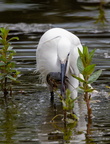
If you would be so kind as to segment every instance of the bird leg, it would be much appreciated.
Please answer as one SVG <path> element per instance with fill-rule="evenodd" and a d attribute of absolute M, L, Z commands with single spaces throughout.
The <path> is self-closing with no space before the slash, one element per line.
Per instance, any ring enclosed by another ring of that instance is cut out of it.
<path fill-rule="evenodd" d="M 52 90 L 50 93 L 51 97 L 50 100 L 53 104 L 54 100 L 54 92 Z"/>
<path fill-rule="evenodd" d="M 64 80 L 63 88 L 61 85 L 61 73 L 59 72 L 51 72 L 47 75 L 46 79 L 50 89 L 51 101 L 54 101 L 54 92 L 52 92 L 58 89 L 62 90 L 61 91 L 61 96 L 64 96 L 65 94 L 65 89 L 67 88 L 67 84 L 66 83 L 68 79 L 65 75 Z"/>

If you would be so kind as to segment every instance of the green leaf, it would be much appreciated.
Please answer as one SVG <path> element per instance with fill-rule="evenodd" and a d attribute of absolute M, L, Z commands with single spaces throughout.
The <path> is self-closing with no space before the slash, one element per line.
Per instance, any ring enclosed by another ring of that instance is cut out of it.
<path fill-rule="evenodd" d="M 95 90 L 93 89 L 88 89 L 84 90 L 84 92 L 93 92 Z"/>
<path fill-rule="evenodd" d="M 4 78 L 4 76 L 0 75 L 0 80 L 3 80 Z"/>
<path fill-rule="evenodd" d="M 87 88 L 89 89 L 85 89 L 84 87 L 78 87 L 82 90 L 84 91 L 82 92 L 93 92 L 94 90 L 95 89 Z"/>
<path fill-rule="evenodd" d="M 82 59 L 84 66 L 86 66 L 90 64 L 89 55 L 88 47 L 87 46 L 83 46 L 83 59 Z"/>
<path fill-rule="evenodd" d="M 0 42 L 3 46 L 6 42 L 6 40 L 2 39 L 0 39 Z"/>
<path fill-rule="evenodd" d="M 71 113 L 71 115 L 73 118 L 74 119 L 78 120 L 78 117 L 74 114 Z"/>
<path fill-rule="evenodd" d="M 16 78 L 12 77 L 11 75 L 7 75 L 6 77 L 13 81 L 16 81 Z"/>
<path fill-rule="evenodd" d="M 77 66 L 80 73 L 82 74 L 83 70 L 84 72 L 84 67 L 82 61 L 80 57 L 78 57 L 77 62 Z"/>
<path fill-rule="evenodd" d="M 0 61 L 3 61 L 5 64 L 7 60 L 3 55 L 0 57 Z"/>
<path fill-rule="evenodd" d="M 78 52 L 80 57 L 83 57 L 83 54 L 79 48 L 78 47 Z"/>
<path fill-rule="evenodd" d="M 3 43 L 3 39 L 0 38 L 0 43 L 2 44 Z"/>
<path fill-rule="evenodd" d="M 92 60 L 92 59 L 96 50 L 95 48 L 94 50 L 92 50 L 89 54 L 89 58 L 91 62 Z"/>
<path fill-rule="evenodd" d="M 82 79 L 81 78 L 76 76 L 72 74 L 72 76 L 81 82 L 87 83 L 86 82 L 86 81 Z"/>
<path fill-rule="evenodd" d="M 2 62 L 0 62 L 0 66 L 5 66 L 6 64 Z"/>
<path fill-rule="evenodd" d="M 70 97 L 71 93 L 71 92 L 68 88 L 66 91 L 66 96 L 69 97 Z"/>
<path fill-rule="evenodd" d="M 66 120 L 68 124 L 71 124 L 75 122 L 74 119 L 67 118 Z"/>
<path fill-rule="evenodd" d="M 20 73 L 21 72 L 13 69 L 11 71 L 12 73 L 16 73 L 16 75 L 19 75 Z"/>
<path fill-rule="evenodd" d="M 10 46 L 8 47 L 8 51 L 12 50 L 13 48 L 14 47 Z"/>
<path fill-rule="evenodd" d="M 15 55 L 16 53 L 16 51 L 14 50 L 7 50 L 7 53 L 8 51 L 11 55 Z"/>
<path fill-rule="evenodd" d="M 95 72 L 89 77 L 88 82 L 88 84 L 92 83 L 98 79 L 102 72 L 102 70 L 99 70 Z"/>
<path fill-rule="evenodd" d="M 10 68 L 14 68 L 15 66 L 15 62 L 8 62 L 7 64 Z"/>
<path fill-rule="evenodd" d="M 79 86 L 80 89 L 83 90 L 84 90 L 84 87 Z"/>
<path fill-rule="evenodd" d="M 1 34 L 0 34 L 2 38 L 2 39 L 6 39 L 8 35 L 9 31 L 8 29 L 4 28 L 0 28 Z"/>
<path fill-rule="evenodd" d="M 61 101 L 63 105 L 63 110 L 67 110 L 66 104 L 64 100 L 61 100 Z"/>
<path fill-rule="evenodd" d="M 13 37 L 9 39 L 8 42 L 14 40 L 19 40 L 19 38 L 17 37 Z"/>
<path fill-rule="evenodd" d="M 88 56 L 89 55 L 88 48 L 87 46 L 83 46 L 83 55 Z"/>
<path fill-rule="evenodd" d="M 84 91 L 81 87 L 80 89 L 80 85 L 78 88 L 78 92 L 82 94 L 84 94 Z"/>
<path fill-rule="evenodd" d="M 83 75 L 91 75 L 92 74 L 94 70 L 96 65 L 94 64 L 90 65 L 88 65 L 83 71 L 83 73 L 82 71 Z"/>
<path fill-rule="evenodd" d="M 105 87 L 110 89 L 110 86 L 107 86 Z"/>

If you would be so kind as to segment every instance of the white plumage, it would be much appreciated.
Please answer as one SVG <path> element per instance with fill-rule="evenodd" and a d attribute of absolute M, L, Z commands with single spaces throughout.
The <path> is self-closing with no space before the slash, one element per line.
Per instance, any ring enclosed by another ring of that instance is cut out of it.
<path fill-rule="evenodd" d="M 72 93 L 72 97 L 75 98 L 77 97 L 77 89 L 79 84 L 78 80 L 77 80 L 70 75 L 72 74 L 76 74 L 74 75 L 78 76 L 80 75 L 79 71 L 77 67 L 77 59 L 79 55 L 78 53 L 78 49 L 79 47 L 82 52 L 82 46 L 80 41 L 78 37 L 70 32 L 61 28 L 53 28 L 44 33 L 39 42 L 36 52 L 37 70 L 38 71 L 40 72 L 45 83 L 47 83 L 48 86 L 51 93 L 53 91 L 53 87 L 52 87 L 48 84 L 46 80 L 48 74 L 52 72 L 56 73 L 57 74 L 58 72 L 62 74 L 62 73 L 68 77 L 69 83 L 67 84 Z M 63 67 L 65 68 L 62 70 L 61 65 L 68 65 Z M 64 71 L 64 72 L 61 71 L 65 70 Z M 63 81 L 62 79 L 61 81 Z"/>

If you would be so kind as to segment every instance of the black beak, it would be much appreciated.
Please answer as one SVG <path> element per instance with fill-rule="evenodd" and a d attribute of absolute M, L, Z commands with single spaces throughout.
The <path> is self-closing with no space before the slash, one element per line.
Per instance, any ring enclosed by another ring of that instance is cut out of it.
<path fill-rule="evenodd" d="M 64 96 L 66 87 L 65 86 L 65 77 L 67 65 L 67 60 L 65 64 L 64 62 L 63 65 L 61 62 L 61 95 Z"/>

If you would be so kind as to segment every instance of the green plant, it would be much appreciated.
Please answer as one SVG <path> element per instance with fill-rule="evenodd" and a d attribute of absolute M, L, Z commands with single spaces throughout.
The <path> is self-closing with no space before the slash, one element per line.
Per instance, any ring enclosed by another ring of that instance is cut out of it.
<path fill-rule="evenodd" d="M 53 117 L 52 120 L 53 121 L 55 121 L 53 120 L 59 116 L 63 117 L 64 122 L 64 126 L 66 129 L 67 123 L 70 124 L 68 123 L 73 123 L 78 120 L 77 116 L 73 113 L 74 103 L 76 99 L 72 99 L 71 96 L 71 92 L 68 88 L 65 92 L 65 97 L 61 96 L 63 95 L 58 95 L 60 96 L 60 100 L 62 104 L 63 108 L 63 114 L 59 114 Z"/>
<path fill-rule="evenodd" d="M 65 92 L 65 97 L 61 95 L 58 96 L 60 96 L 60 100 L 62 104 L 63 108 L 63 114 L 59 114 L 55 115 L 52 119 L 53 125 L 55 128 L 56 129 L 58 129 L 56 134 L 55 132 L 54 134 L 61 135 L 62 133 L 62 138 L 64 139 L 64 143 L 70 143 L 70 140 L 72 136 L 73 132 L 73 130 L 76 126 L 78 121 L 76 120 L 78 120 L 77 116 L 73 113 L 74 103 L 76 99 L 72 99 L 71 96 L 71 92 L 68 88 Z M 62 127 L 63 126 L 58 126 L 57 123 L 54 123 L 54 119 L 56 119 L 59 115 L 62 119 L 63 117 L 64 126 Z"/>
<path fill-rule="evenodd" d="M 88 117 L 90 117 L 92 112 L 91 113 L 90 102 L 90 96 L 91 98 L 90 92 L 93 92 L 94 89 L 92 88 L 90 84 L 96 81 L 101 74 L 102 72 L 102 70 L 99 70 L 94 72 L 95 68 L 96 65 L 94 64 L 92 64 L 92 60 L 94 55 L 95 49 L 90 52 L 88 51 L 88 47 L 84 46 L 83 45 L 83 50 L 82 52 L 79 48 L 78 50 L 79 54 L 79 57 L 77 61 L 77 65 L 80 73 L 83 75 L 83 79 L 74 75 L 71 75 L 74 77 L 79 80 L 79 81 L 83 83 L 82 87 L 81 85 L 80 88 L 84 93 L 84 99 L 86 102 L 87 107 L 88 111 Z"/>
<path fill-rule="evenodd" d="M 66 92 L 65 96 L 66 94 L 66 98 L 64 99 L 61 95 L 61 101 L 63 105 L 63 110 L 70 111 L 72 111 L 74 106 L 74 101 L 77 99 L 72 99 L 71 97 L 71 93 L 69 89 L 67 89 Z"/>
<path fill-rule="evenodd" d="M 68 121 L 68 115 L 72 121 L 72 119 L 75 119 L 77 120 L 77 116 L 74 114 L 73 113 L 74 103 L 76 99 L 72 99 L 71 96 L 71 92 L 68 88 L 65 93 L 65 98 L 62 96 L 60 96 L 63 107 L 64 115 L 64 121 Z"/>
<path fill-rule="evenodd" d="M 19 73 L 18 71 L 14 69 L 15 67 L 15 62 L 11 61 L 13 60 L 13 56 L 14 56 L 16 52 L 14 51 L 12 45 L 11 47 L 10 41 L 15 40 L 15 39 L 18 40 L 20 39 L 17 37 L 13 37 L 8 39 L 9 30 L 5 28 L 0 28 L 0 42 L 2 46 L 2 48 L 0 50 L 0 89 L 4 94 L 5 100 L 9 91 L 10 91 L 10 95 L 12 92 L 10 84 L 8 84 L 8 81 L 12 83 L 12 82 L 17 80 L 17 77 Z"/>

